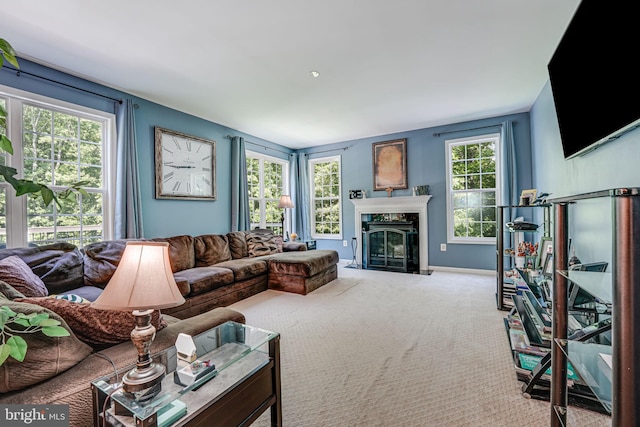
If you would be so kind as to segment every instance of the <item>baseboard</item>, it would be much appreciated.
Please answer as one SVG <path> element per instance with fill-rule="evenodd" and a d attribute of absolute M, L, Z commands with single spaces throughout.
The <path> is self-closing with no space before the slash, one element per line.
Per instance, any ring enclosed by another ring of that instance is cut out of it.
<path fill-rule="evenodd" d="M 454 273 L 475 274 L 493 276 L 497 275 L 495 270 L 474 269 L 454 267 L 436 266 L 431 265 L 429 266 L 433 271 L 450 272 Z"/>

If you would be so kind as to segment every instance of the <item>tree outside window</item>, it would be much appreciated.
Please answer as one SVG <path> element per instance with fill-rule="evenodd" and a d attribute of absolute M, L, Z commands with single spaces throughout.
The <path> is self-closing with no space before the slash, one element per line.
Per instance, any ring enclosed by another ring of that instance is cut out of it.
<path fill-rule="evenodd" d="M 314 159 L 309 161 L 311 176 L 311 196 L 313 221 L 312 222 L 312 238 L 330 238 L 342 239 L 341 226 L 341 165 L 340 156 L 324 158 Z"/>
<path fill-rule="evenodd" d="M 281 219 L 282 209 L 277 207 L 281 194 L 288 194 L 288 185 L 284 185 L 288 182 L 288 161 L 252 152 L 247 151 L 246 156 L 248 189 L 249 193 L 250 223 L 251 228 L 267 228 L 280 235 L 283 233 Z"/>
<path fill-rule="evenodd" d="M 463 243 L 494 243 L 496 236 L 496 207 L 499 197 L 497 161 L 499 142 L 499 135 L 494 134 L 479 137 L 450 140 L 446 141 L 447 147 L 447 176 L 448 192 L 447 196 L 448 214 L 448 241 Z"/>

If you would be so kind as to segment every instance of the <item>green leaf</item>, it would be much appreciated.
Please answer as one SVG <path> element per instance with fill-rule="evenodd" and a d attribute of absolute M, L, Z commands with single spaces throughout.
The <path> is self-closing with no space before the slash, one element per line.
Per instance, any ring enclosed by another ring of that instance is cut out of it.
<path fill-rule="evenodd" d="M 10 355 L 11 347 L 6 344 L 1 344 L 0 347 L 0 366 L 2 365 L 9 356 Z"/>
<path fill-rule="evenodd" d="M 18 185 L 14 187 L 16 191 L 16 195 L 19 196 L 32 193 L 37 193 L 41 191 L 41 185 L 32 182 L 27 180 L 18 180 Z"/>
<path fill-rule="evenodd" d="M 43 186 L 41 186 L 40 192 L 45 206 L 49 206 L 55 198 L 55 195 L 53 191 L 47 187 Z"/>
<path fill-rule="evenodd" d="M 10 350 L 9 355 L 19 362 L 23 361 L 26 355 L 27 349 L 27 344 L 25 340 L 21 337 L 17 336 L 13 336 L 8 339 L 5 345 L 10 346 Z"/>
<path fill-rule="evenodd" d="M 0 38 L 0 50 L 5 59 L 15 67 L 19 69 L 19 64 L 16 58 L 16 53 L 11 44 L 4 39 Z"/>
<path fill-rule="evenodd" d="M 39 313 L 31 318 L 30 318 L 29 322 L 31 326 L 38 326 L 42 323 L 41 322 L 49 318 L 49 317 L 48 313 Z"/>
<path fill-rule="evenodd" d="M 40 326 L 44 328 L 44 327 L 48 327 L 57 326 L 61 324 L 61 322 L 57 320 L 49 318 L 45 319 L 40 322 Z"/>
<path fill-rule="evenodd" d="M 4 135 L 0 135 L 0 150 L 4 151 L 12 155 L 13 153 L 13 149 L 11 141 Z"/>
<path fill-rule="evenodd" d="M 30 325 L 30 323 L 28 319 L 22 318 L 15 318 L 13 321 L 13 323 L 15 323 L 24 327 L 29 327 Z"/>
<path fill-rule="evenodd" d="M 70 334 L 68 330 L 61 326 L 50 326 L 48 327 L 43 327 L 42 329 L 42 333 L 47 336 L 52 337 L 59 337 L 70 336 Z"/>
<path fill-rule="evenodd" d="M 2 306 L 1 305 L 0 310 L 2 313 L 6 313 L 8 316 L 9 317 L 13 317 L 17 315 L 9 306 Z"/>

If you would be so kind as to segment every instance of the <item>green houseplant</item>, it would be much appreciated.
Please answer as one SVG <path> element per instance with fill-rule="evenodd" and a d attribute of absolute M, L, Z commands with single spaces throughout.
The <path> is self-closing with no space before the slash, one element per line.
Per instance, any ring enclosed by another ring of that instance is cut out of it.
<path fill-rule="evenodd" d="M 0 306 L 0 366 L 10 357 L 20 362 L 24 360 L 27 351 L 28 345 L 25 339 L 19 335 L 30 334 L 40 332 L 49 337 L 60 337 L 69 336 L 70 334 L 64 327 L 60 326 L 61 322 L 55 319 L 51 319 L 47 313 L 33 313 L 29 314 L 21 313 L 17 313 L 7 306 Z"/>
<path fill-rule="evenodd" d="M 21 336 L 40 332 L 47 336 L 54 337 L 70 336 L 70 334 L 65 328 L 61 326 L 59 320 L 51 319 L 47 313 L 33 313 L 29 314 L 17 313 L 6 305 L 0 307 L 0 367 L 10 357 L 20 362 L 24 360 L 28 347 L 26 340 Z M 67 199 L 73 192 L 89 195 L 82 187 L 86 183 L 82 180 L 60 191 L 54 191 L 46 185 L 29 180 L 15 177 L 19 174 L 15 168 L 0 164 L 0 176 L 15 189 L 16 196 L 30 195 L 35 198 L 40 198 L 46 207 L 55 201 L 60 206 L 59 199 Z M 4 64 L 5 60 L 16 68 L 20 68 L 15 51 L 9 42 L 0 37 L 0 69 Z M 13 146 L 11 141 L 4 133 L 0 131 L 0 151 L 13 155 Z M 0 130 L 6 129 L 7 110 L 0 104 Z"/>

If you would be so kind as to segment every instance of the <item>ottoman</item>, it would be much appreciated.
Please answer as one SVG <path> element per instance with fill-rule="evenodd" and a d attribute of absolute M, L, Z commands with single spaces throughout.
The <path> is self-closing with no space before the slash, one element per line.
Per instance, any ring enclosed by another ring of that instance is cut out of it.
<path fill-rule="evenodd" d="M 267 261 L 268 263 L 268 285 L 270 289 L 285 291 L 305 295 L 333 280 L 337 277 L 337 264 L 339 259 L 337 251 L 333 250 L 315 250 L 313 251 L 285 252 L 270 256 Z"/>

